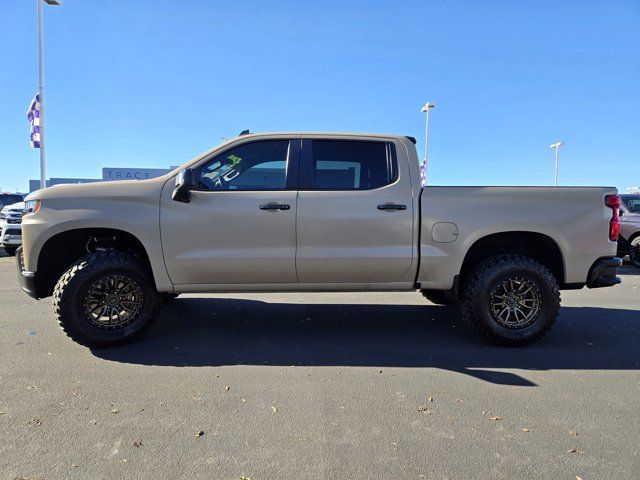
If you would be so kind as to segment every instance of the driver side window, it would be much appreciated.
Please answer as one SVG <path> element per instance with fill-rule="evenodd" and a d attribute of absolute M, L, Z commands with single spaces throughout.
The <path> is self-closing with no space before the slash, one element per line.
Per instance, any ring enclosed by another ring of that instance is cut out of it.
<path fill-rule="evenodd" d="M 252 142 L 230 149 L 206 163 L 200 168 L 198 178 L 198 190 L 211 191 L 245 191 L 268 190 L 284 190 L 286 186 L 286 175 L 289 146 L 289 140 L 269 140 Z"/>

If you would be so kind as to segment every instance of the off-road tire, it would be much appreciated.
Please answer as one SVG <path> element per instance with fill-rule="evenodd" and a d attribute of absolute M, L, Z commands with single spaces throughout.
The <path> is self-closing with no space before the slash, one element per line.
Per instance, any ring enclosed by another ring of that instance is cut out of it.
<path fill-rule="evenodd" d="M 629 248 L 629 257 L 630 261 L 635 267 L 640 268 L 640 236 L 638 236 L 631 241 Z"/>
<path fill-rule="evenodd" d="M 452 305 L 456 303 L 456 301 L 448 297 L 446 291 L 434 290 L 420 290 L 421 294 L 428 300 L 433 304 L 442 305 Z"/>
<path fill-rule="evenodd" d="M 560 294 L 556 279 L 549 269 L 537 261 L 527 256 L 516 254 L 505 254 L 495 256 L 476 266 L 464 282 L 462 290 L 461 309 L 462 318 L 483 336 L 494 343 L 506 346 L 522 346 L 531 344 L 541 339 L 555 324 L 560 308 Z M 536 315 L 532 317 L 531 323 L 521 328 L 506 327 L 495 318 L 491 308 L 491 292 L 502 282 L 511 278 L 523 279 L 534 284 L 538 294 L 539 308 Z"/>
<path fill-rule="evenodd" d="M 110 250 L 92 253 L 79 260 L 68 268 L 58 281 L 53 291 L 53 309 L 62 330 L 75 342 L 93 348 L 102 348 L 127 343 L 143 333 L 152 323 L 156 316 L 160 301 L 148 268 L 134 252 Z M 109 275 L 123 275 L 135 281 L 142 291 L 142 304 L 134 318 L 127 324 L 114 329 L 104 329 L 93 324 L 84 313 L 84 303 L 91 285 Z"/>
<path fill-rule="evenodd" d="M 18 247 L 12 246 L 5 246 L 4 249 L 6 253 L 10 256 L 15 256 L 16 252 Z"/>

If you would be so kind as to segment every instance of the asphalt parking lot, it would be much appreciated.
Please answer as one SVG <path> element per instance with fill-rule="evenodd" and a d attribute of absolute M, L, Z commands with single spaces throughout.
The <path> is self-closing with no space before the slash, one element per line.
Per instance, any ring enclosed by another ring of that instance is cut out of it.
<path fill-rule="evenodd" d="M 541 479 L 632 479 L 640 472 L 640 271 L 627 266 L 622 270 L 623 284 L 614 288 L 563 292 L 563 309 L 557 326 L 541 343 L 522 349 L 499 348 L 486 344 L 455 318 L 455 309 L 431 305 L 418 294 L 397 293 L 317 294 L 268 294 L 184 296 L 165 308 L 157 324 L 140 341 L 124 347 L 93 351 L 71 342 L 58 328 L 52 316 L 50 300 L 34 301 L 18 290 L 13 257 L 0 258 L 0 467 L 1 479 L 127 479 L 142 478 L 201 479 Z"/>

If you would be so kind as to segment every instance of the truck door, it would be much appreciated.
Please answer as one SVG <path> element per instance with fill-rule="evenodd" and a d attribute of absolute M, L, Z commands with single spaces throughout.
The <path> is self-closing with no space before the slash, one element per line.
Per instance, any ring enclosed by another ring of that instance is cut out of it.
<path fill-rule="evenodd" d="M 161 233 L 164 257 L 169 276 L 175 285 L 293 283 L 297 281 L 295 266 L 295 231 L 297 186 L 300 140 L 284 138 L 272 140 L 251 140 L 227 150 L 204 162 L 194 170 L 197 181 L 196 190 L 192 191 L 189 204 L 171 200 L 172 184 L 167 184 L 163 190 L 161 205 Z"/>
<path fill-rule="evenodd" d="M 414 217 L 411 184 L 406 168 L 399 170 L 394 143 L 382 141 L 341 140 L 304 137 L 303 142 L 297 216 L 297 253 L 296 260 L 299 283 L 336 283 L 377 284 L 412 281 L 414 250 Z"/>

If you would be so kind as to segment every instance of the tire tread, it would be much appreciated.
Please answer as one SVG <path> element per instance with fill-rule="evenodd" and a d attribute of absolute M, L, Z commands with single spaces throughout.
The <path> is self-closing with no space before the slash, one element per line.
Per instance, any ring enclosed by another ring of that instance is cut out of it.
<path fill-rule="evenodd" d="M 538 341 L 550 331 L 556 323 L 560 308 L 560 291 L 555 277 L 547 267 L 530 257 L 520 254 L 503 254 L 492 257 L 474 268 L 469 279 L 465 282 L 460 303 L 461 318 L 471 325 L 474 330 L 491 342 L 506 346 L 522 346 L 529 345 Z M 552 312 L 551 317 L 543 329 L 528 337 L 516 340 L 512 339 L 507 339 L 496 334 L 487 328 L 482 321 L 474 312 L 473 302 L 478 290 L 482 285 L 482 279 L 493 271 L 498 272 L 507 265 L 511 265 L 515 263 L 526 269 L 535 270 L 552 286 L 551 291 Z"/>
<path fill-rule="evenodd" d="M 87 336 L 76 327 L 67 311 L 71 306 L 74 293 L 74 284 L 81 281 L 83 276 L 88 276 L 106 266 L 120 266 L 138 269 L 142 272 L 146 272 L 146 268 L 135 253 L 117 250 L 106 250 L 91 253 L 78 260 L 67 269 L 59 279 L 55 285 L 52 297 L 53 301 L 53 310 L 59 326 L 66 335 L 77 343 L 94 348 L 127 343 L 144 333 L 154 322 L 157 316 L 157 301 L 152 313 L 144 325 L 132 335 L 117 341 L 101 342 Z"/>

